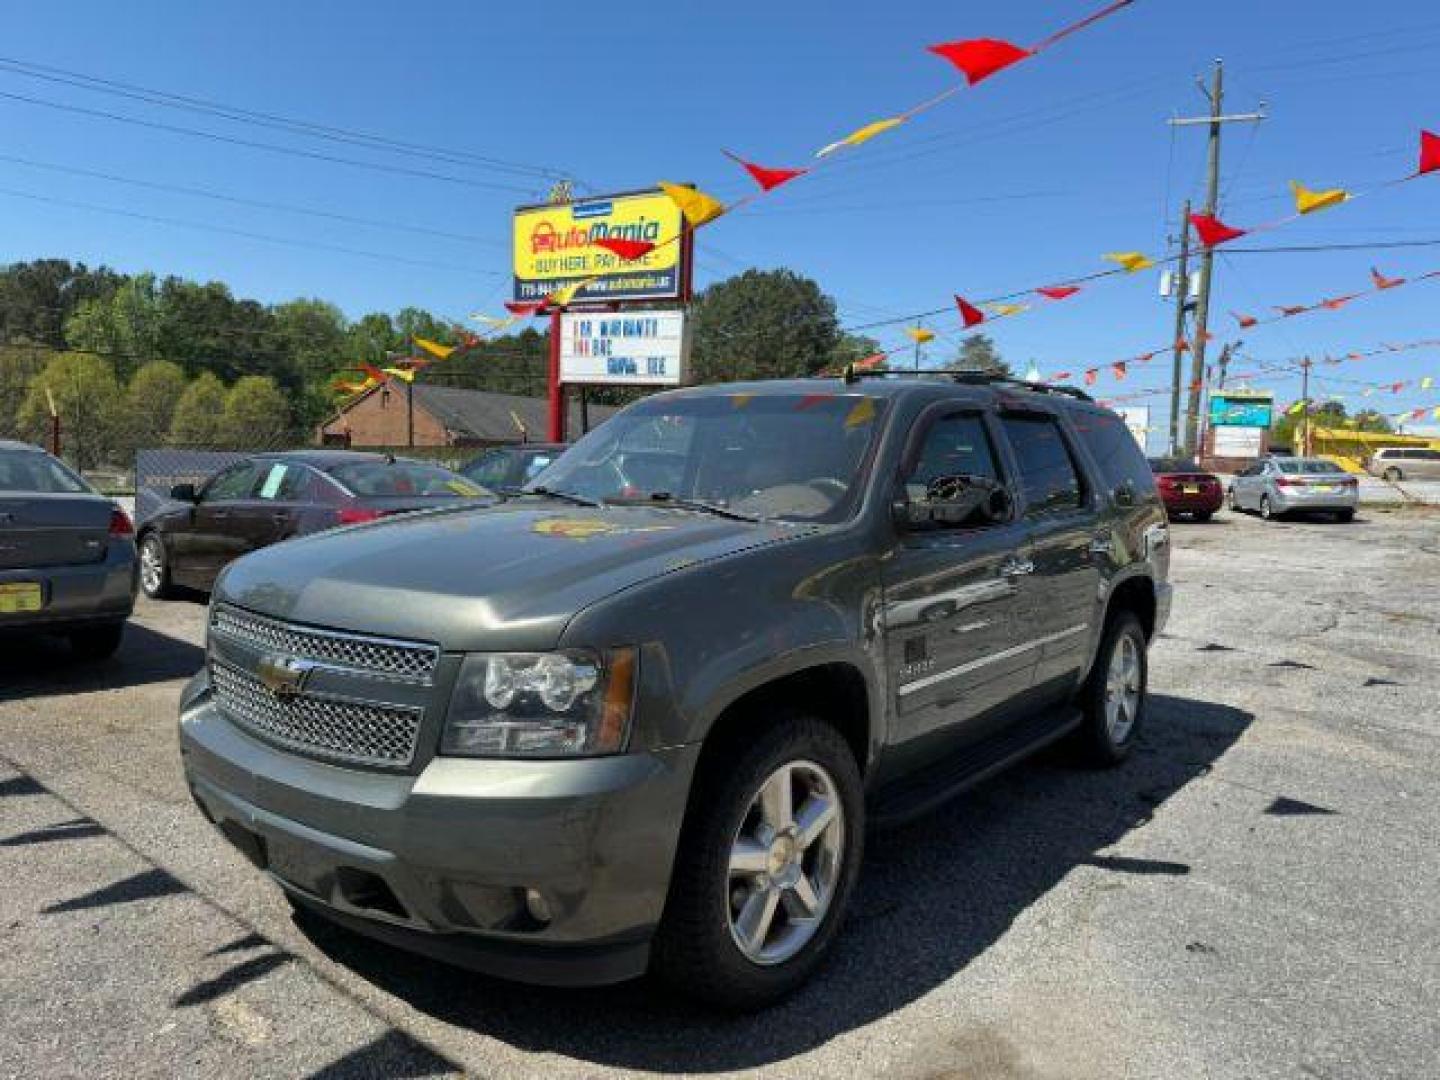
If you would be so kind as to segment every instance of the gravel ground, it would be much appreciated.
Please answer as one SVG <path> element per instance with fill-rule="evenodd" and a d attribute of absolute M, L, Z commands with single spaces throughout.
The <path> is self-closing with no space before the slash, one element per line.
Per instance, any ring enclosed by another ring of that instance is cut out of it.
<path fill-rule="evenodd" d="M 0 668 L 0 1076 L 499 1076 L 592 1077 L 616 1071 L 949 1078 L 1221 1077 L 1378 1078 L 1440 1075 L 1440 740 L 1440 514 L 1368 512 L 1353 524 L 1268 523 L 1232 514 L 1175 530 L 1176 614 L 1153 654 L 1151 710 L 1143 749 L 1118 772 L 1074 772 L 1052 755 L 1020 767 L 910 827 L 873 837 L 858 899 L 834 960 L 800 996 L 761 1017 L 723 1019 L 662 997 L 643 984 L 592 992 L 545 991 L 495 982 L 428 963 L 308 922 L 297 926 L 280 896 L 205 824 L 186 797 L 177 765 L 173 720 L 180 681 L 201 663 L 199 603 L 142 604 L 120 656 L 94 668 L 72 666 L 61 649 L 8 642 Z"/>

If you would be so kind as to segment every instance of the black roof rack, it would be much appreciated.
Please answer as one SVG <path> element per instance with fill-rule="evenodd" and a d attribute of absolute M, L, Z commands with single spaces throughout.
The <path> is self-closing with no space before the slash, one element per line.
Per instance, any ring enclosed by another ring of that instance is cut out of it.
<path fill-rule="evenodd" d="M 947 380 L 964 385 L 1001 386 L 1041 393 L 1056 394 L 1087 402 L 1094 401 L 1090 395 L 1076 387 L 1027 381 L 1013 376 L 995 372 L 977 371 L 928 371 L 898 370 L 894 371 L 876 370 L 858 371 L 851 364 L 842 374 L 842 378 L 848 383 L 856 382 L 863 378 L 885 378 L 904 377 Z"/>

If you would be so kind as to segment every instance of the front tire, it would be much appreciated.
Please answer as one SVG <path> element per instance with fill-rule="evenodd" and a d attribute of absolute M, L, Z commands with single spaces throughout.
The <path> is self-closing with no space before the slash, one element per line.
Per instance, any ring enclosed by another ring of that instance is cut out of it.
<path fill-rule="evenodd" d="M 1108 767 L 1120 764 L 1129 756 L 1141 730 L 1148 699 L 1148 645 L 1142 625 L 1134 612 L 1122 611 L 1109 620 L 1089 676 L 1081 691 L 1079 701 L 1084 717 L 1076 738 L 1077 748 L 1083 761 L 1091 766 Z"/>
<path fill-rule="evenodd" d="M 1213 511 L 1197 511 L 1192 514 L 1194 523 L 1202 524 L 1207 523 L 1212 519 Z"/>
<path fill-rule="evenodd" d="M 654 942 L 652 971 L 671 988 L 724 1009 L 743 1011 L 765 1007 L 803 985 L 828 953 L 847 909 L 863 854 L 864 806 L 860 772 L 849 746 L 833 727 L 803 713 L 785 711 L 769 720 L 759 737 L 726 745 L 701 767 L 680 842 L 666 910 Z"/>
<path fill-rule="evenodd" d="M 1383 479 L 1389 482 L 1394 483 L 1403 479 L 1403 472 L 1397 467 L 1392 466 L 1385 469 L 1383 473 Z"/>
<path fill-rule="evenodd" d="M 1355 514 L 1354 509 L 1345 509 L 1336 512 L 1335 517 L 1337 522 L 1342 523 L 1349 523 L 1353 521 Z"/>
<path fill-rule="evenodd" d="M 1260 516 L 1267 521 L 1274 520 L 1279 516 L 1274 510 L 1268 494 L 1261 497 L 1259 506 Z"/>
<path fill-rule="evenodd" d="M 156 532 L 152 531 L 145 534 L 141 541 L 139 553 L 141 587 L 147 597 L 158 600 L 169 598 L 173 593 L 168 555 L 162 537 Z"/>

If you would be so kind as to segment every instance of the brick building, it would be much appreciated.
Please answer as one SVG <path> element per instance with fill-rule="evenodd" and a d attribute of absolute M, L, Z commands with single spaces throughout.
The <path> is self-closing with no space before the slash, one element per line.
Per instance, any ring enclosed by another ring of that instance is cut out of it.
<path fill-rule="evenodd" d="M 348 401 L 341 411 L 318 429 L 318 441 L 323 445 L 360 447 L 478 447 L 527 441 L 543 441 L 548 437 L 546 399 L 422 383 L 410 384 L 391 380 Z M 571 401 L 568 432 L 573 439 L 583 431 L 579 402 Z M 615 409 L 591 404 L 587 410 L 591 428 L 614 413 Z M 413 395 L 413 444 L 410 437 L 412 391 Z"/>

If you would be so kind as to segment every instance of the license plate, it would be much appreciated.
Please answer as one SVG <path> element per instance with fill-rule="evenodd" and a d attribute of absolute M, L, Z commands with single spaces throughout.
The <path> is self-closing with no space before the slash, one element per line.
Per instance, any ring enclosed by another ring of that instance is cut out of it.
<path fill-rule="evenodd" d="M 0 584 L 0 614 L 14 614 L 40 611 L 43 605 L 42 591 L 39 582 L 10 582 Z"/>
<path fill-rule="evenodd" d="M 1318 493 L 1331 493 L 1336 490 L 1335 485 L 1322 484 L 1312 486 L 1312 490 Z"/>
<path fill-rule="evenodd" d="M 1199 494 L 1200 488 L 1195 485 L 1182 485 L 1182 493 L 1187 494 Z"/>

